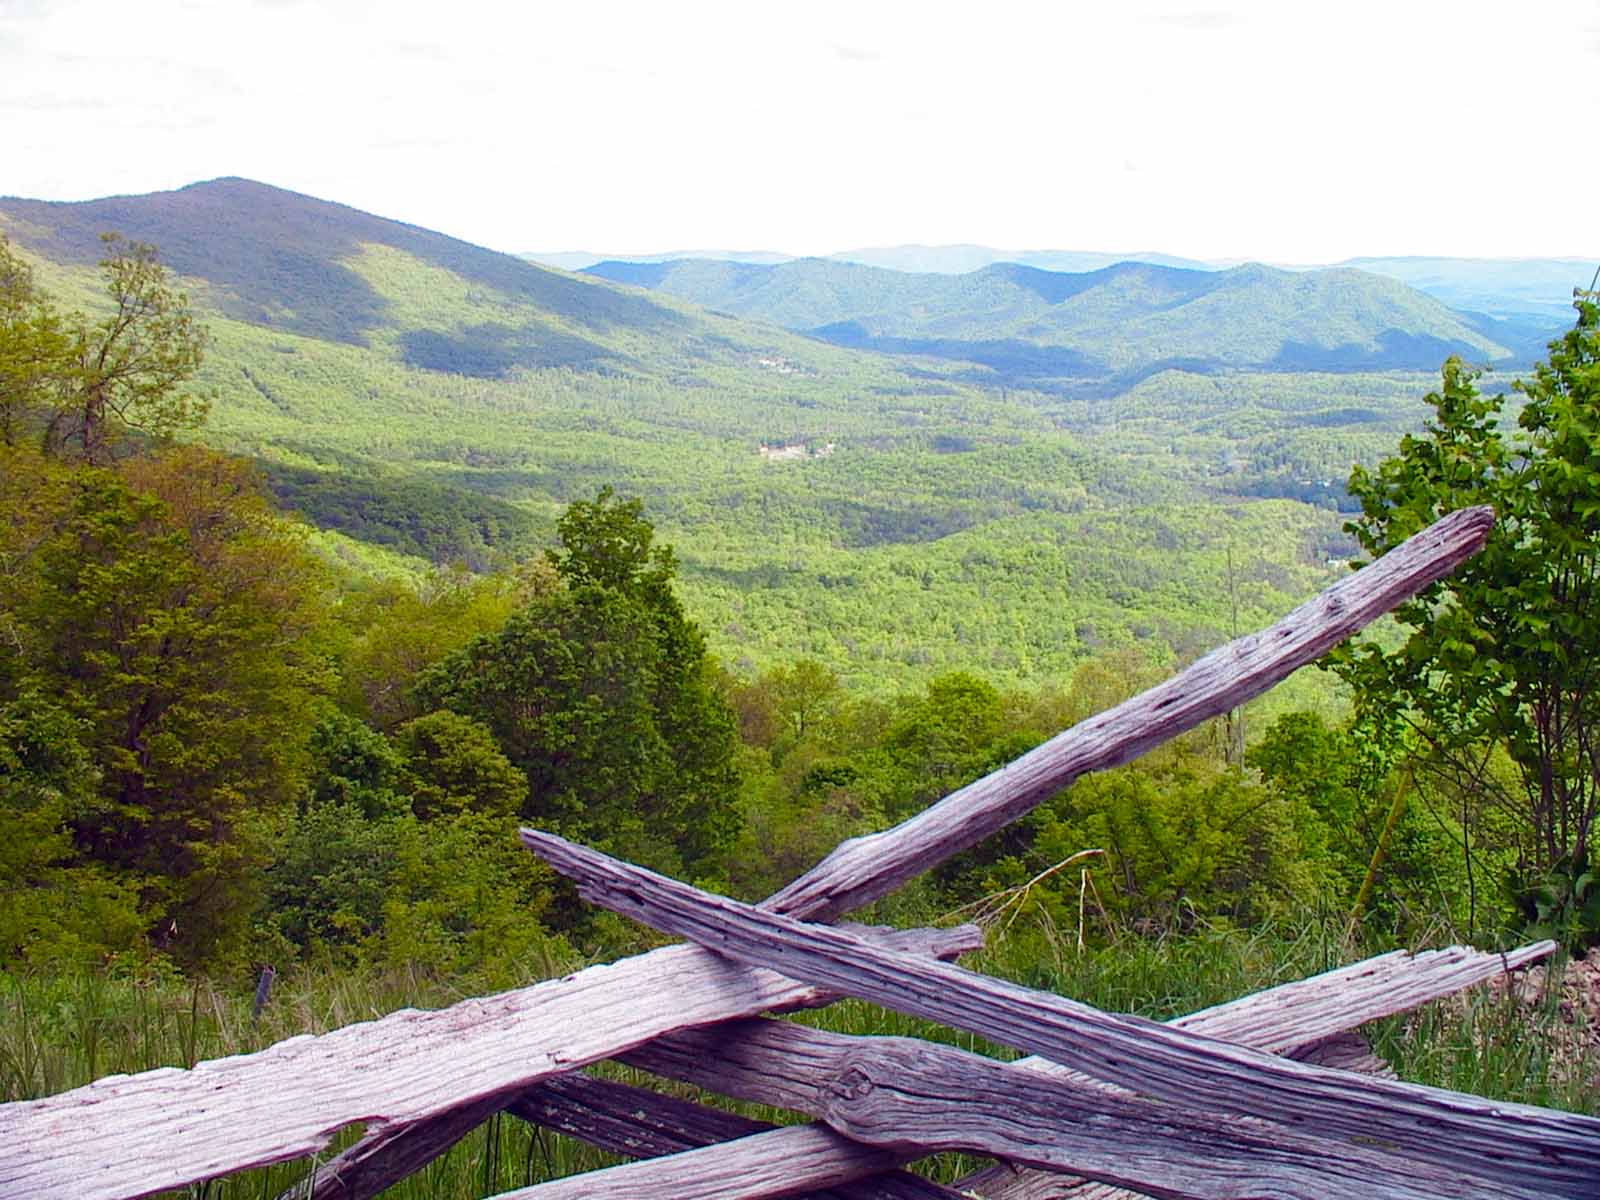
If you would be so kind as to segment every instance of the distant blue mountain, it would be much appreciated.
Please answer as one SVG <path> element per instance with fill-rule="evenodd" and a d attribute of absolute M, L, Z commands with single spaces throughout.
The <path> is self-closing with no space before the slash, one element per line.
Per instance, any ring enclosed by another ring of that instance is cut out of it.
<path fill-rule="evenodd" d="M 633 256 L 591 253 L 584 251 L 562 252 L 524 252 L 515 256 L 529 262 L 573 272 L 582 271 L 603 261 L 618 262 L 657 263 L 686 259 L 755 263 L 768 265 L 791 261 L 794 256 L 765 251 L 695 250 L 657 253 Z"/>
<path fill-rule="evenodd" d="M 1121 253 L 1059 250 L 1003 250 L 977 245 L 903 245 L 842 251 L 828 256 L 833 260 L 914 273 L 966 274 L 997 263 L 1013 263 L 1049 271 L 1078 273 L 1092 271 L 1124 262 L 1139 262 L 1195 270 L 1214 270 L 1215 264 L 1149 251 Z"/>
<path fill-rule="evenodd" d="M 1439 299 L 1454 308 L 1502 318 L 1529 317 L 1552 318 L 1560 324 L 1570 324 L 1573 289 L 1587 289 L 1593 284 L 1600 259 L 1492 259 L 1429 257 L 1352 258 L 1342 265 L 1394 278 Z"/>

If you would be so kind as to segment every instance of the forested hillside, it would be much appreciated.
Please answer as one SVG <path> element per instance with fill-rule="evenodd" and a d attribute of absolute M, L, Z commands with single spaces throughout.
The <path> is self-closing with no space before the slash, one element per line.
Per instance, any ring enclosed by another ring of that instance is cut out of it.
<path fill-rule="evenodd" d="M 197 382 L 214 400 L 204 439 L 257 460 L 281 503 L 346 538 L 329 551 L 365 569 L 416 575 L 415 559 L 480 568 L 519 561 L 550 542 L 558 513 L 606 484 L 641 498 L 678 555 L 684 592 L 722 660 L 747 671 L 816 653 L 856 687 L 879 689 L 974 665 L 1016 681 L 1047 679 L 1100 648 L 1143 642 L 1163 653 L 1188 653 L 1239 621 L 1263 620 L 1325 579 L 1350 548 L 1332 511 L 1352 456 L 1374 457 L 1417 421 L 1427 376 L 1156 373 L 1132 390 L 1077 398 L 1018 389 L 969 363 L 873 355 L 550 271 L 339 206 L 231 179 L 171 193 L 70 206 L 0 201 L 0 222 L 63 303 L 97 305 L 95 228 L 110 221 L 172 246 L 162 252 L 207 320 L 213 344 Z"/>

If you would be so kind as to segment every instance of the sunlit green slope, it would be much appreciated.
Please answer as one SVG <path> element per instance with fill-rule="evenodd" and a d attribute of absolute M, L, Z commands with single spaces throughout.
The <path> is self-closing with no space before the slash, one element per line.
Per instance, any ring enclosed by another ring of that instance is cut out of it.
<path fill-rule="evenodd" d="M 1099 648 L 1140 641 L 1159 654 L 1192 654 L 1239 626 L 1267 621 L 1333 577 L 1345 547 L 1330 509 L 1283 499 L 1272 474 L 1335 469 L 1317 457 L 1351 411 L 1363 429 L 1397 431 L 1418 415 L 1419 379 L 1376 376 L 1360 402 L 1340 398 L 1337 378 L 1275 390 L 1269 379 L 1167 372 L 1128 394 L 1086 402 L 1016 389 L 962 363 L 865 353 L 529 264 L 340 207 L 239 181 L 221 181 L 176 193 L 70 206 L 0 201 L 0 224 L 40 266 L 41 282 L 69 307 L 95 302 L 95 234 L 102 225 L 157 243 L 207 317 L 215 341 L 200 384 L 217 395 L 204 438 L 260 459 L 278 496 L 322 526 L 407 554 L 483 567 L 538 552 L 563 506 L 608 484 L 642 497 L 663 538 L 676 546 L 686 599 L 724 661 L 746 669 L 816 654 L 860 686 L 885 688 L 958 667 L 1009 679 L 1048 679 Z M 1273 449 L 1273 437 L 1292 436 L 1309 414 L 1314 444 Z M 1241 433 L 1228 424 L 1233 411 L 1251 414 Z"/>

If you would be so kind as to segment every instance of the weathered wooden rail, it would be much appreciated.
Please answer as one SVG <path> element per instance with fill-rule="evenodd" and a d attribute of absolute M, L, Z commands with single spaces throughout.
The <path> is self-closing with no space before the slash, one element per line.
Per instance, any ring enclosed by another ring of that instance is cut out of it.
<path fill-rule="evenodd" d="M 933 1150 L 956 1146 L 1011 1163 L 962 1184 L 996 1200 L 1052 1195 L 1111 1196 L 1118 1184 L 1155 1196 L 1600 1196 L 1600 1121 L 1358 1076 L 1299 1061 L 1342 1030 L 1445 994 L 1550 952 L 1545 943 L 1504 959 L 1467 950 L 1381 958 L 1163 1025 L 1107 1014 L 941 963 L 976 945 L 973 931 L 853 931 L 821 926 L 995 831 L 1086 772 L 1116 765 L 1251 698 L 1451 570 L 1481 546 L 1493 516 L 1482 508 L 1453 514 L 1260 633 L 1234 641 L 1153 690 L 1079 725 L 892 830 L 849 842 L 760 907 L 736 905 L 530 831 L 529 844 L 578 877 L 590 897 L 711 947 L 678 946 L 432 1013 L 408 1012 L 232 1059 L 106 1080 L 43 1100 L 0 1106 L 0 1196 L 130 1198 L 321 1150 L 340 1127 L 365 1121 L 367 1136 L 307 1180 L 302 1196 L 364 1198 L 417 1169 L 492 1114 L 503 1110 L 650 1161 L 511 1194 L 534 1196 L 720 1197 L 806 1194 L 922 1200 L 959 1194 L 897 1168 Z M 755 1014 L 825 1001 L 834 994 L 862 995 L 1042 1054 L 1009 1065 L 922 1042 L 819 1034 Z M 772 1129 L 661 1095 L 572 1074 L 586 1064 L 615 1055 L 653 1071 L 815 1115 L 820 1124 Z"/>
<path fill-rule="evenodd" d="M 588 900 L 753 966 L 766 966 L 833 992 L 859 997 L 1032 1052 L 1128 1094 L 1064 1084 L 1057 1121 L 1028 1123 L 1066 1140 L 1075 1128 L 1094 1131 L 1087 1140 L 1111 1156 L 1107 1166 L 1089 1166 L 1090 1146 L 1072 1146 L 1064 1158 L 1031 1158 L 1016 1147 L 965 1144 L 938 1122 L 972 1115 L 980 1096 L 994 1097 L 990 1125 L 1004 1123 L 1005 1104 L 1023 1106 L 1025 1087 L 993 1084 L 973 1060 L 919 1042 L 920 1053 L 887 1048 L 888 1039 L 852 1052 L 822 1073 L 828 1093 L 818 1116 L 859 1142 L 941 1149 L 972 1149 L 1042 1166 L 1070 1167 L 1108 1182 L 1136 1183 L 1111 1171 L 1142 1145 L 1159 1159 L 1182 1154 L 1193 1169 L 1199 1145 L 1229 1148 L 1230 1131 L 1239 1135 L 1238 1164 L 1263 1164 L 1262 1136 L 1294 1149 L 1306 1130 L 1317 1130 L 1316 1149 L 1289 1150 L 1280 1174 L 1250 1177 L 1251 1186 L 1278 1187 L 1285 1195 L 1368 1196 L 1399 1187 L 1397 1176 L 1424 1180 L 1432 1195 L 1559 1196 L 1600 1189 L 1600 1120 L 1317 1068 L 1170 1026 L 1104 1012 L 1070 1000 L 870 944 L 842 929 L 802 922 L 695 889 L 548 834 L 523 830 L 524 844 L 576 883 Z M 1227 1165 L 1214 1190 L 1193 1177 L 1190 1191 L 1146 1175 L 1140 1189 L 1158 1195 L 1237 1196 L 1244 1180 Z M 1297 1183 L 1296 1169 L 1309 1162 L 1321 1181 L 1316 1187 Z M 1272 1129 L 1253 1135 L 1222 1117 L 1247 1118 Z M 918 1114 L 927 1126 L 923 1138 L 909 1136 Z M 957 1097 L 952 1108 L 934 1102 L 939 1096 Z"/>

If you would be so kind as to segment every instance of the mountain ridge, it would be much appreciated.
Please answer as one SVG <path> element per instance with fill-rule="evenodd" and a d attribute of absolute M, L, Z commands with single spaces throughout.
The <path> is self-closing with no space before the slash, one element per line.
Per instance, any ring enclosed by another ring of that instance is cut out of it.
<path fill-rule="evenodd" d="M 1178 362 L 1192 369 L 1364 370 L 1429 368 L 1454 353 L 1479 362 L 1516 358 L 1520 347 L 1497 342 L 1477 320 L 1387 277 L 1341 268 L 1297 273 L 1254 263 L 1216 271 L 1126 261 L 1082 273 L 1056 272 L 1014 263 L 993 263 L 963 275 L 917 274 L 811 257 L 772 265 L 704 260 L 597 264 L 582 273 L 664 293 L 744 319 L 767 321 L 849 347 L 972 361 L 1015 381 L 1037 384 L 1052 378 L 1122 382 Z"/>
<path fill-rule="evenodd" d="M 177 274 L 205 280 L 219 288 L 218 305 L 229 316 L 310 336 L 359 345 L 384 320 L 385 305 L 370 283 L 347 264 L 364 243 L 387 246 L 548 310 L 557 308 L 567 322 L 599 333 L 619 325 L 680 324 L 680 316 L 640 297 L 588 287 L 568 276 L 429 230 L 251 180 L 225 176 L 165 192 L 61 203 L 0 196 L 0 211 L 19 221 L 11 233 L 22 246 L 58 261 L 87 265 L 101 257 L 100 233 L 109 229 L 158 246 L 164 263 Z"/>
<path fill-rule="evenodd" d="M 1367 255 L 1326 262 L 1266 261 L 1265 265 L 1295 272 L 1348 267 L 1397 279 L 1459 310 L 1501 320 L 1539 319 L 1547 337 L 1568 320 L 1571 290 L 1592 286 L 1600 259 L 1578 255 L 1481 257 L 1429 255 Z M 1257 260 L 1240 258 L 1198 259 L 1156 251 L 1009 250 L 969 243 L 935 245 L 910 244 L 853 249 L 811 256 L 911 273 L 960 275 L 1002 262 L 1079 274 L 1123 262 L 1142 262 L 1216 272 Z M 774 265 L 809 256 L 724 249 L 623 254 L 596 252 L 552 252 L 523 254 L 524 258 L 569 271 L 583 271 L 603 262 L 666 262 L 696 258 Z"/>

